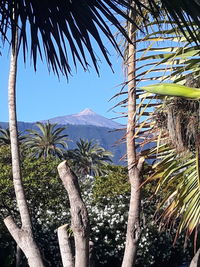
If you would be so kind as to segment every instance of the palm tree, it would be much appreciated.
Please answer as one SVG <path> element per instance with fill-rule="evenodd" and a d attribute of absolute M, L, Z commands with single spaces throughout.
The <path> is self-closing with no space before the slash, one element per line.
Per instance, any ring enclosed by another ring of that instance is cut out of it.
<path fill-rule="evenodd" d="M 3 145 L 10 145 L 10 133 L 9 128 L 5 129 L 1 129 L 0 127 L 0 135 L 1 133 L 0 138 L 0 144 Z"/>
<path fill-rule="evenodd" d="M 10 145 L 11 143 L 10 136 L 10 132 L 9 128 L 5 128 L 7 129 L 0 128 L 0 145 Z M 25 138 L 25 137 L 20 134 L 22 133 L 18 133 L 18 139 L 20 144 Z"/>
<path fill-rule="evenodd" d="M 87 175 L 100 175 L 102 172 L 101 167 L 107 164 L 107 162 L 111 162 L 112 153 L 106 150 L 102 147 L 97 144 L 95 144 L 91 141 L 80 139 L 80 141 L 76 142 L 77 147 L 73 150 L 68 150 L 67 153 L 66 158 L 72 161 L 75 171 L 78 175 L 85 177 Z"/>
<path fill-rule="evenodd" d="M 145 114 L 148 120 L 143 119 L 140 138 L 144 137 L 145 131 L 150 138 L 150 142 L 155 142 L 156 147 L 152 149 L 149 156 L 157 159 L 153 167 L 156 173 L 148 180 L 157 179 L 158 183 L 157 192 L 163 188 L 167 194 L 161 206 L 165 207 L 164 218 L 172 221 L 179 220 L 179 226 L 177 234 L 186 229 L 187 236 L 198 229 L 200 221 L 199 203 L 200 199 L 199 180 L 199 126 L 200 120 L 199 115 L 200 109 L 199 98 L 192 100 L 194 92 L 199 94 L 200 82 L 200 75 L 199 58 L 200 52 L 199 47 L 194 44 L 190 44 L 175 24 L 174 28 L 155 32 L 145 38 L 150 42 L 147 50 L 155 53 L 140 58 L 140 61 L 144 61 L 149 60 L 147 75 L 145 77 L 143 70 L 137 77 L 140 79 L 155 80 L 159 82 L 148 87 L 152 88 L 151 93 L 155 90 L 157 101 L 154 95 L 141 92 L 140 99 L 150 98 L 151 102 L 140 105 L 143 109 L 141 109 L 140 114 Z M 155 41 L 159 42 L 159 47 L 155 47 Z M 164 84 L 163 81 L 169 81 L 173 83 Z M 167 46 L 170 39 L 172 47 Z M 141 51 L 145 54 L 145 48 Z M 168 87 L 172 90 L 168 93 Z M 161 91 L 165 88 L 165 93 Z"/>
<path fill-rule="evenodd" d="M 36 125 L 38 127 L 39 131 L 35 130 L 28 130 L 29 134 L 26 138 L 25 145 L 26 143 L 27 147 L 31 149 L 32 155 L 32 156 L 45 158 L 45 159 L 50 156 L 57 157 L 61 159 L 66 151 L 65 148 L 67 148 L 67 134 L 62 134 L 66 127 L 57 127 L 57 124 L 46 123 L 44 124 L 40 122 L 37 122 Z"/>
<path fill-rule="evenodd" d="M 164 205 L 163 220 L 169 220 L 173 221 L 179 219 L 179 227 L 177 232 L 177 236 L 182 230 L 186 230 L 188 236 L 194 231 L 198 232 L 198 228 L 200 223 L 200 208 L 199 204 L 200 200 L 199 173 L 200 173 L 199 162 L 200 154 L 199 150 L 200 126 L 200 100 L 191 100 L 174 97 L 168 98 L 164 102 L 164 106 L 157 111 L 157 115 L 160 120 L 156 122 L 162 133 L 160 140 L 162 141 L 157 147 L 157 156 L 161 159 L 152 166 L 155 172 L 150 179 L 158 178 L 158 190 L 165 188 L 165 197 L 162 201 L 162 207 Z M 190 74 L 186 76 L 188 86 L 200 88 L 200 79 L 195 79 L 193 75 Z M 155 150 L 152 150 L 152 154 L 155 154 Z"/>
<path fill-rule="evenodd" d="M 132 184 L 132 194 L 130 205 L 128 226 L 127 230 L 126 247 L 122 266 L 134 266 L 136 255 L 136 250 L 140 235 L 140 216 L 139 212 L 140 202 L 140 186 L 142 180 L 140 159 L 143 160 L 140 154 L 144 154 L 143 147 L 149 139 L 150 143 L 155 135 L 155 128 L 149 122 L 153 117 L 152 107 L 161 106 L 163 102 L 156 102 L 151 94 L 145 95 L 138 83 L 142 82 L 142 84 L 157 80 L 161 81 L 171 77 L 184 83 L 186 71 L 194 69 L 196 76 L 199 74 L 198 58 L 192 59 L 193 55 L 199 55 L 199 47 L 195 45 L 190 45 L 186 38 L 179 29 L 175 23 L 172 30 L 170 26 L 170 21 L 165 21 L 169 29 L 164 32 L 160 31 L 157 20 L 154 24 L 152 21 L 150 25 L 146 24 L 149 34 L 141 39 L 136 38 L 136 30 L 131 24 L 129 27 L 129 36 L 132 40 L 134 44 L 128 44 L 126 52 L 127 56 L 127 81 L 128 89 L 125 100 L 119 103 L 123 106 L 127 102 L 128 112 L 128 119 L 126 139 L 127 141 L 127 156 L 129 175 L 129 179 Z M 169 40 L 176 42 L 180 40 L 180 47 L 169 47 L 169 43 L 166 42 L 166 48 L 160 41 Z M 137 48 L 135 44 L 142 43 L 148 47 L 146 48 Z M 181 64 L 186 63 L 186 67 L 181 76 Z M 136 153 L 137 146 L 139 149 L 140 153 Z M 149 130 L 152 126 L 152 132 Z"/>
<path fill-rule="evenodd" d="M 135 134 L 140 140 L 140 149 L 147 141 L 149 137 L 149 142 L 155 142 L 156 146 L 151 152 L 153 157 L 152 158 L 157 160 L 153 166 L 155 172 L 149 180 L 158 180 L 157 192 L 164 188 L 166 195 L 161 204 L 164 208 L 163 217 L 165 221 L 179 221 L 179 227 L 177 232 L 177 236 L 182 230 L 186 230 L 187 236 L 194 231 L 198 232 L 200 220 L 200 209 L 199 204 L 200 200 L 199 179 L 199 100 L 189 100 L 180 97 L 190 98 L 190 92 L 192 99 L 194 91 L 198 99 L 199 99 L 199 86 L 198 84 L 200 75 L 199 60 L 199 47 L 194 44 L 190 44 L 187 39 L 180 31 L 176 24 L 174 27 L 163 31 L 159 29 L 144 38 L 149 42 L 148 47 L 140 50 L 140 55 L 136 61 L 144 63 L 139 66 L 135 76 L 138 82 L 137 86 L 138 107 L 135 112 L 137 129 Z M 155 85 L 145 86 L 140 87 L 138 84 L 155 80 L 159 82 Z M 172 83 L 166 85 L 161 82 L 170 80 Z M 150 93 L 144 93 L 140 88 L 143 88 Z M 190 88 L 183 85 L 197 88 L 195 89 Z M 169 39 L 171 42 L 171 47 L 169 47 Z M 152 93 L 158 94 L 156 98 Z M 192 72 L 192 76 L 187 74 Z M 144 150 L 141 154 L 146 154 Z M 179 99 L 174 97 L 179 96 Z"/>
<path fill-rule="evenodd" d="M 136 139 L 135 135 L 136 131 L 136 120 L 137 102 L 136 104 L 137 94 L 136 86 L 137 84 L 136 77 L 137 61 L 136 63 L 137 53 L 137 28 L 131 23 L 127 22 L 127 29 L 128 35 L 132 42 L 127 44 L 126 43 L 125 59 L 124 63 L 126 67 L 127 71 L 127 117 L 126 141 L 128 176 L 131 187 L 130 202 L 129 207 L 127 227 L 125 249 L 123 258 L 122 267 L 130 267 L 135 266 L 137 252 L 137 248 L 139 243 L 141 233 L 140 224 L 140 213 L 141 191 L 141 183 L 142 177 L 141 173 L 143 164 L 143 158 L 138 156 L 136 149 Z M 138 21 L 137 13 L 130 10 L 130 16 L 133 20 Z M 130 1 L 133 7 L 135 7 L 134 1 Z"/>

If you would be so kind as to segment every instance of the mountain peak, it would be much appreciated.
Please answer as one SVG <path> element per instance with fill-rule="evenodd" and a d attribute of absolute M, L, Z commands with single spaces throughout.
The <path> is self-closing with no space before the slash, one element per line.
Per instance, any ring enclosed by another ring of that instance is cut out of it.
<path fill-rule="evenodd" d="M 88 108 L 87 108 L 83 110 L 77 114 L 75 115 L 79 116 L 90 115 L 95 115 L 96 113 L 92 110 Z"/>
<path fill-rule="evenodd" d="M 52 118 L 48 120 L 51 123 L 56 123 L 61 125 L 65 125 L 69 124 L 74 125 L 91 125 L 101 127 L 111 128 L 113 129 L 117 128 L 121 128 L 121 125 L 118 123 L 104 117 L 96 113 L 90 109 L 88 108 L 87 108 L 76 114 L 69 115 Z M 45 122 L 47 121 L 43 121 L 41 122 Z"/>

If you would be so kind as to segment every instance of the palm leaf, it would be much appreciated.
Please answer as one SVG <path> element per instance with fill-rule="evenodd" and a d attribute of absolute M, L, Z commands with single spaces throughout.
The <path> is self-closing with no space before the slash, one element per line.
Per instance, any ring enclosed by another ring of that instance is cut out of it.
<path fill-rule="evenodd" d="M 200 89 L 196 88 L 192 88 L 185 86 L 177 84 L 168 83 L 164 84 L 162 83 L 158 83 L 160 84 L 155 84 L 143 87 L 139 87 L 142 89 L 148 92 L 149 92 L 161 95 L 170 96 L 175 96 L 193 99 L 199 99 L 200 97 Z"/>
<path fill-rule="evenodd" d="M 183 26 L 184 33 L 179 29 L 179 25 L 168 20 L 167 26 L 164 30 L 159 28 L 157 22 L 146 25 L 148 29 L 149 34 L 136 42 L 138 50 L 136 62 L 136 77 L 137 85 L 135 89 L 137 94 L 137 110 L 134 115 L 136 119 L 135 139 L 137 136 L 137 144 L 140 150 L 138 152 L 152 160 L 157 159 L 153 167 L 155 172 L 148 180 L 158 180 L 157 192 L 163 190 L 165 196 L 160 205 L 164 210 L 162 218 L 167 220 L 172 219 L 180 221 L 178 234 L 183 229 L 189 229 L 189 234 L 199 223 L 199 210 L 196 203 L 199 203 L 200 193 L 197 185 L 199 180 L 198 167 L 196 163 L 196 156 L 192 153 L 184 151 L 185 154 L 178 152 L 176 145 L 172 146 L 172 140 L 169 139 L 169 134 L 166 129 L 162 130 L 161 122 L 167 124 L 166 120 L 160 119 L 161 111 L 166 110 L 170 99 L 174 99 L 174 91 L 180 97 L 199 97 L 200 90 L 196 88 L 189 88 L 185 85 L 188 73 L 194 73 L 195 77 L 199 77 L 200 73 L 199 64 L 199 58 L 200 52 L 199 47 L 194 43 L 189 42 L 190 34 L 187 26 Z M 125 98 L 119 102 L 122 107 L 126 106 L 127 100 L 127 95 L 123 90 L 128 81 L 121 90 L 121 95 Z M 155 97 L 148 93 L 145 93 L 140 89 L 143 88 L 152 93 L 159 92 L 163 89 L 163 95 L 157 95 Z M 149 156 L 149 149 L 145 150 L 145 145 L 149 142 L 153 143 L 153 147 Z M 187 21 L 188 26 L 198 30 L 198 26 Z M 150 85 L 153 80 L 160 82 L 156 86 Z M 173 84 L 164 84 L 162 82 L 172 80 Z M 199 195 L 195 199 L 195 206 L 193 200 L 194 195 Z M 120 93 L 116 94 L 118 98 Z M 152 31 L 156 28 L 156 32 Z"/>
<path fill-rule="evenodd" d="M 163 214 L 163 220 L 175 219 L 179 219 L 178 235 L 183 229 L 187 228 L 189 229 L 188 234 L 191 234 L 195 228 L 199 225 L 200 221 L 200 194 L 199 177 L 198 173 L 199 171 L 198 166 L 196 163 L 196 158 L 193 154 L 189 154 L 184 157 L 181 155 L 177 155 L 176 150 L 171 150 L 168 146 L 168 152 L 169 156 L 160 161 L 152 167 L 155 169 L 155 173 L 150 179 L 154 179 L 154 175 L 156 179 L 160 178 L 156 189 L 160 192 L 164 186 L 165 190 L 165 196 L 162 202 L 160 203 L 159 208 L 164 209 Z"/>
<path fill-rule="evenodd" d="M 189 6 L 187 0 L 176 1 L 162 0 L 161 3 L 163 9 L 160 8 L 160 2 L 155 0 L 149 0 L 144 2 L 137 0 L 132 1 L 126 0 L 86 0 L 82 1 L 72 0 L 58 1 L 20 0 L 12 1 L 0 0 L 0 34 L 4 41 L 7 40 L 14 44 L 14 36 L 16 25 L 19 29 L 20 37 L 20 45 L 23 48 L 24 60 L 27 56 L 27 50 L 30 49 L 35 69 L 37 64 L 38 54 L 42 57 L 43 51 L 47 61 L 48 67 L 58 74 L 60 71 L 67 75 L 71 72 L 71 58 L 76 68 L 78 62 L 82 65 L 84 69 L 88 69 L 89 64 L 88 55 L 90 56 L 91 61 L 98 73 L 98 58 L 95 54 L 93 45 L 91 40 L 94 39 L 108 64 L 111 65 L 108 55 L 108 52 L 102 40 L 101 33 L 105 36 L 118 51 L 120 50 L 110 29 L 110 24 L 114 25 L 128 40 L 124 27 L 120 23 L 117 16 L 130 20 L 127 10 L 131 9 L 140 16 L 146 25 L 146 14 L 150 12 L 159 23 L 158 17 L 163 15 L 164 10 L 172 23 L 175 22 L 177 26 L 186 38 L 192 38 L 193 41 L 200 42 L 200 36 L 196 33 L 195 28 L 200 26 L 199 3 L 194 0 L 190 0 Z M 15 21 L 13 17 L 13 9 L 15 13 Z M 188 21 L 195 23 L 195 27 L 193 23 L 188 24 Z M 28 36 L 30 31 L 30 43 Z M 137 22 L 132 21 L 137 26 Z M 185 27 L 188 33 L 186 35 Z"/>

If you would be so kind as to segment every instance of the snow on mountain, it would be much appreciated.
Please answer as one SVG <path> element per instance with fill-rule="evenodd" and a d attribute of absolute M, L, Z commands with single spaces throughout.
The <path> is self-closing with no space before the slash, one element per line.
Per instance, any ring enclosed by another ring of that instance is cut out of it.
<path fill-rule="evenodd" d="M 85 109 L 79 113 L 70 115 L 56 117 L 48 120 L 51 123 L 55 123 L 65 125 L 69 124 L 74 125 L 91 125 L 101 127 L 105 127 L 113 129 L 120 128 L 121 128 L 121 124 L 120 124 L 102 116 L 96 113 L 90 109 L 88 108 Z M 47 122 L 47 120 L 45 121 L 41 121 L 43 122 Z"/>

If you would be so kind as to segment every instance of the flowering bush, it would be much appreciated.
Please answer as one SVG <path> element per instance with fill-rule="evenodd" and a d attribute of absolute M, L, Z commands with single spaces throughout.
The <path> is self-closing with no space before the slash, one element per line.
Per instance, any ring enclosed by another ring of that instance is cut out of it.
<path fill-rule="evenodd" d="M 88 177 L 80 182 L 83 198 L 87 206 L 90 220 L 91 230 L 91 234 L 90 238 L 94 243 L 94 247 L 95 267 L 105 266 L 114 267 L 121 266 L 121 261 L 123 256 L 126 232 L 126 226 L 128 214 L 130 188 L 127 177 L 127 169 L 117 166 L 108 166 L 107 173 L 104 177 Z M 50 160 L 35 159 L 25 158 L 23 161 L 22 169 L 26 194 L 32 216 L 36 238 L 41 248 L 45 266 L 62 266 L 57 237 L 56 228 L 66 223 L 70 224 L 70 217 L 69 204 L 66 192 L 62 185 L 57 173 L 56 169 L 58 162 Z M 159 232 L 158 227 L 153 220 L 153 216 L 155 212 L 156 202 L 149 201 L 149 197 L 152 193 L 151 188 L 147 186 L 142 193 L 142 205 L 141 210 L 142 232 L 141 239 L 139 244 L 137 262 L 137 267 L 172 267 L 181 260 L 188 257 L 188 251 L 183 255 L 183 240 L 179 239 L 175 247 L 172 246 L 174 236 L 167 231 L 163 232 Z M 14 193 L 11 176 L 11 166 L 9 158 L 9 151 L 3 151 L 0 158 L 0 166 L 2 170 L 0 174 L 0 204 L 1 202 L 0 212 L 2 216 L 6 216 L 9 211 L 17 219 L 16 206 L 14 199 Z M 0 251 L 0 256 L 1 262 L 8 261 L 12 264 L 15 259 L 15 245 L 1 220 L 0 229 L 0 236 L 1 240 Z M 21 266 L 27 266 L 25 260 Z"/>
<path fill-rule="evenodd" d="M 87 206 L 91 227 L 91 238 L 94 243 L 94 250 L 97 266 L 121 266 L 121 262 L 123 257 L 126 233 L 126 229 L 128 214 L 130 191 L 127 179 L 126 171 L 119 171 L 119 167 L 115 167 L 113 166 L 108 175 L 104 177 L 89 177 L 83 181 L 82 187 L 83 197 Z M 137 254 L 137 262 L 136 266 L 141 267 L 166 267 L 172 267 L 186 260 L 190 259 L 189 248 L 184 252 L 184 239 L 182 235 L 173 248 L 173 243 L 176 229 L 169 231 L 168 230 L 162 231 L 159 230 L 159 225 L 155 224 L 154 217 L 157 201 L 150 201 L 149 197 L 152 195 L 152 189 L 148 186 L 142 190 L 143 197 L 141 211 L 141 224 L 142 232 Z M 123 183 L 121 194 L 119 194 L 122 181 Z"/>

